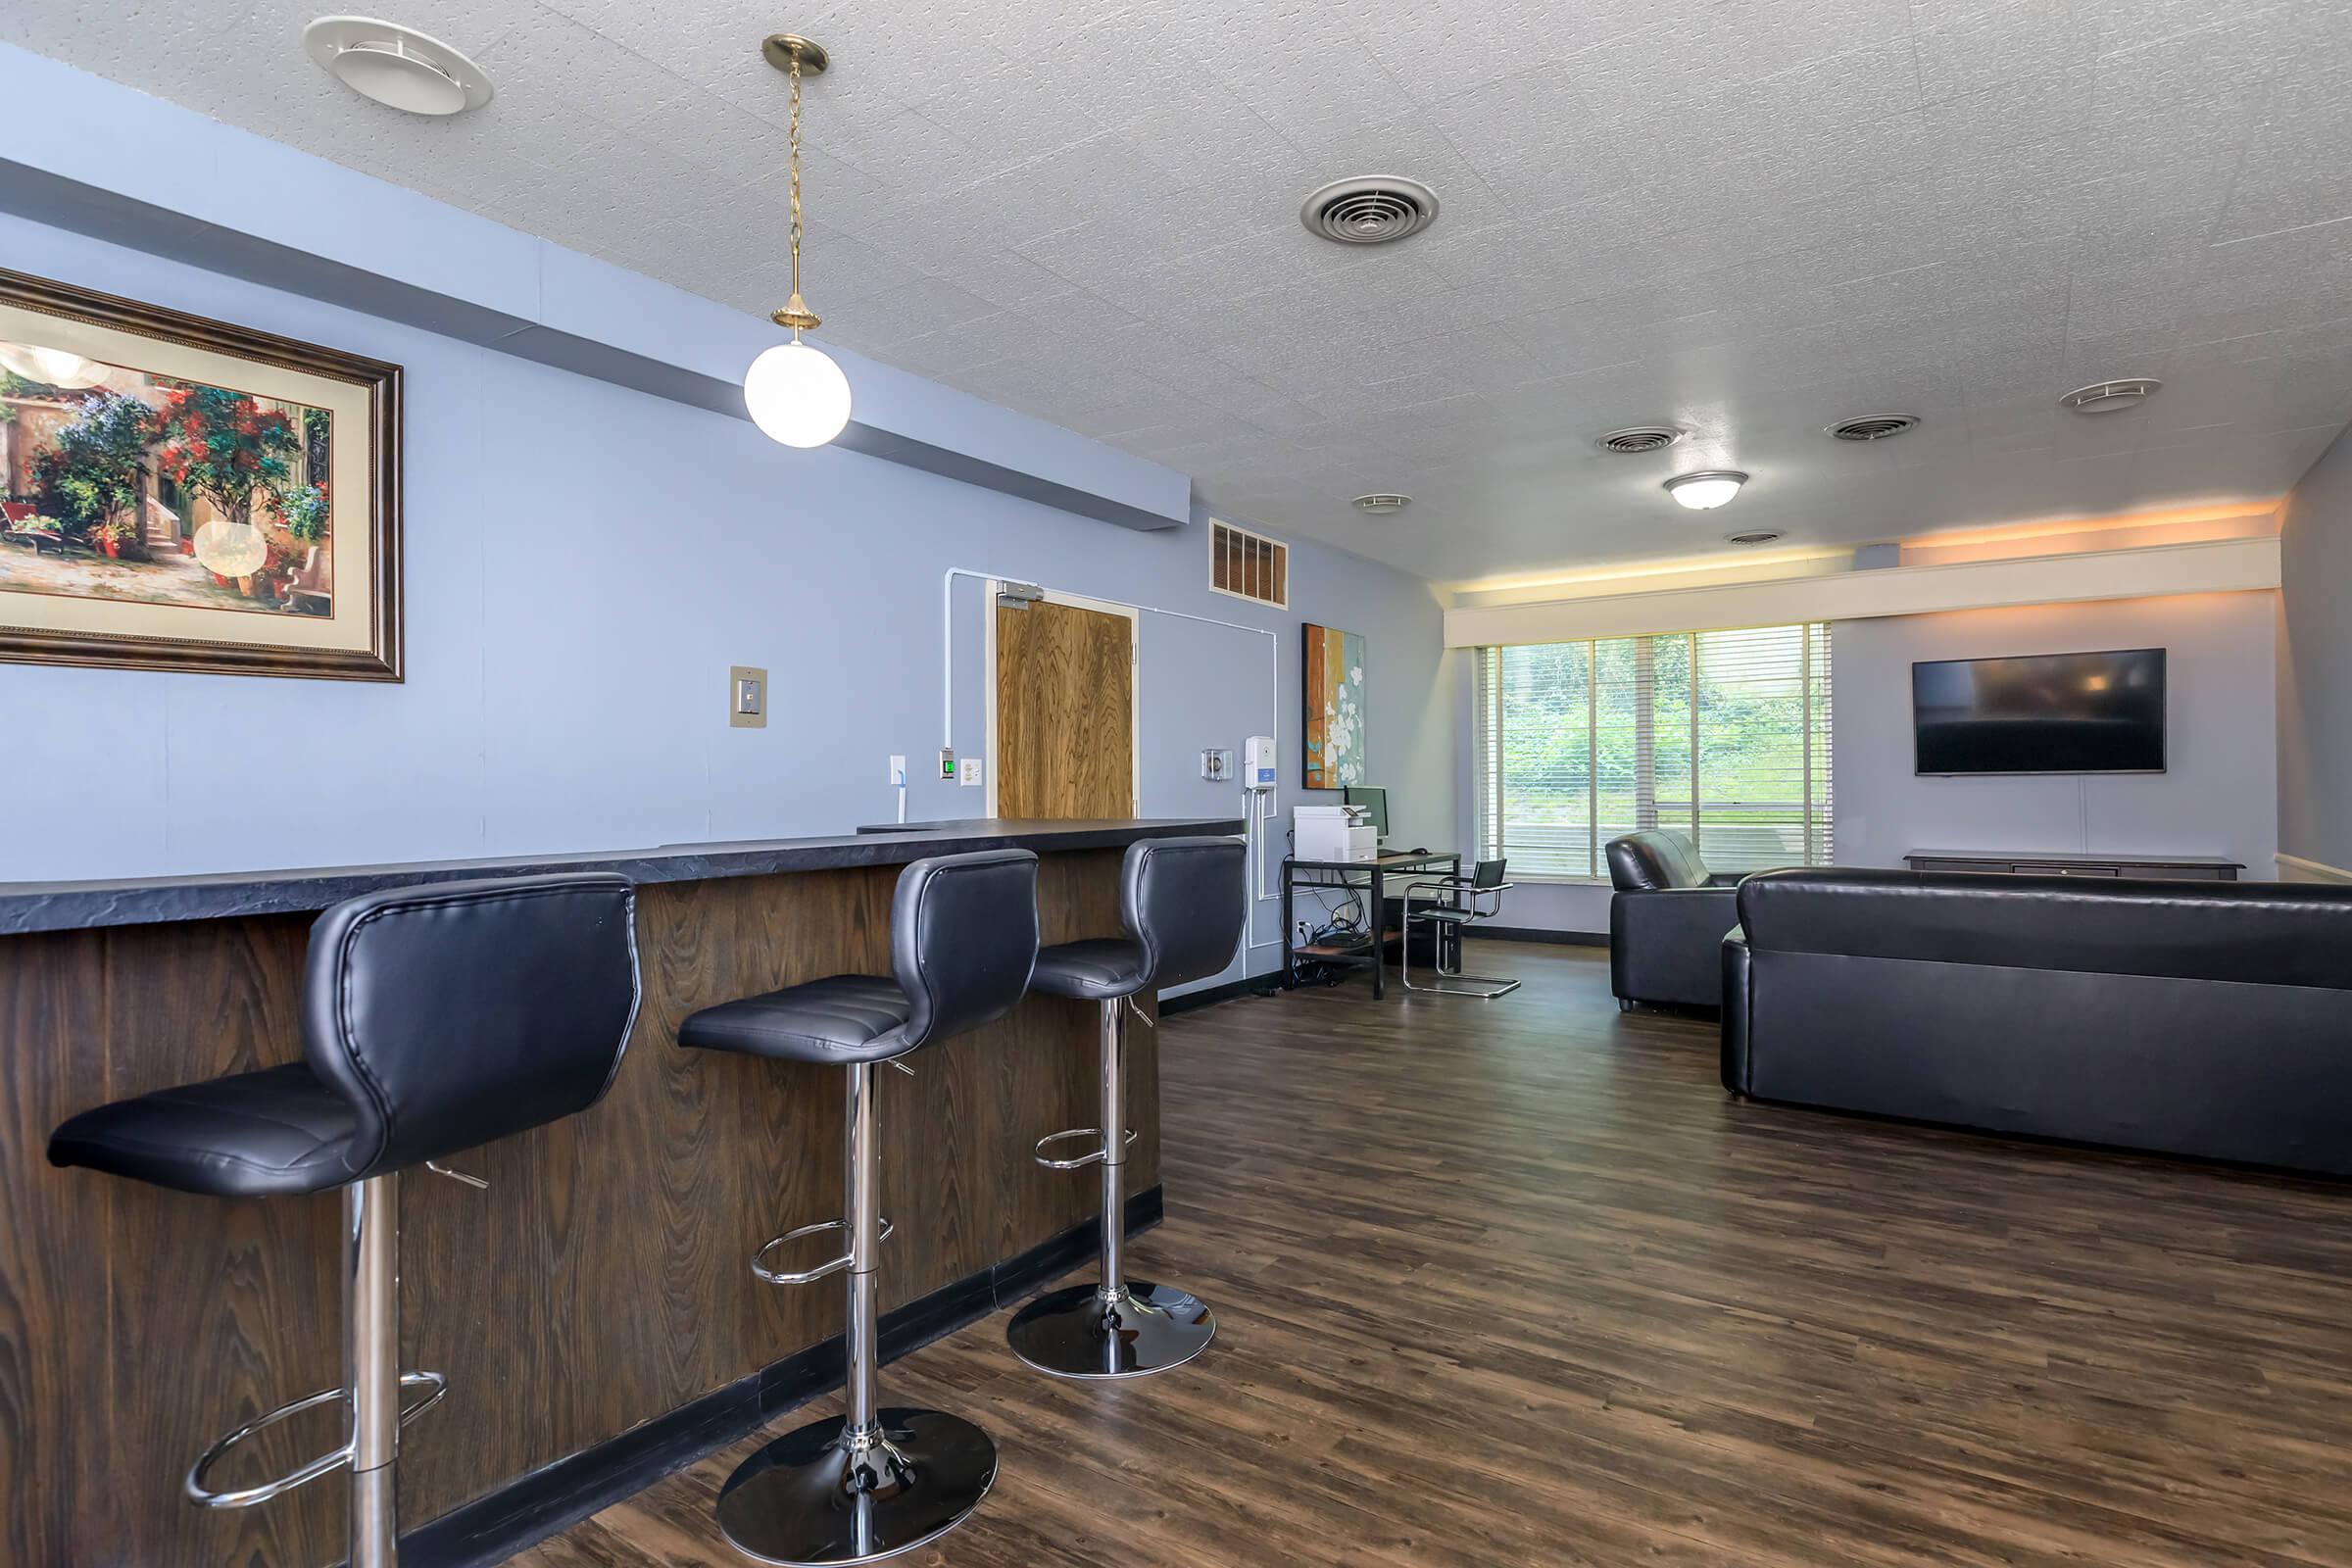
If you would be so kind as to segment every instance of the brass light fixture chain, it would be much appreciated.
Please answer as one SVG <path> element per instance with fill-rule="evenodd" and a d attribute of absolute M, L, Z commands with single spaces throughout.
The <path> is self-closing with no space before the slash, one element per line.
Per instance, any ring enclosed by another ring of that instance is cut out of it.
<path fill-rule="evenodd" d="M 799 50 L 790 53 L 790 112 L 789 116 L 791 296 L 796 306 L 801 303 L 800 257 L 802 238 L 801 155 L 802 75 Z M 795 338 L 800 334 L 796 326 Z"/>
<path fill-rule="evenodd" d="M 811 41 L 792 34 L 777 34 L 763 43 L 763 53 L 770 63 L 789 76 L 790 103 L 788 120 L 791 294 L 785 307 L 770 314 L 773 321 L 792 330 L 795 342 L 803 331 L 820 326 L 820 318 L 809 311 L 801 293 L 800 274 L 803 222 L 801 180 L 803 75 L 823 73 L 828 63 L 825 52 Z"/>

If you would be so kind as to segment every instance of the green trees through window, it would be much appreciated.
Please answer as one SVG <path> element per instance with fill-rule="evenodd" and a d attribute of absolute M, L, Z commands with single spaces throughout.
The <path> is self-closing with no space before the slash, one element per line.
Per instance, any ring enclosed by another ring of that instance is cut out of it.
<path fill-rule="evenodd" d="M 1606 873 L 1600 848 L 1611 838 L 1638 828 L 1670 827 L 1691 835 L 1711 868 L 1730 871 L 1831 860 L 1830 697 L 1829 626 L 1816 624 L 1477 649 L 1474 736 L 1480 854 L 1510 858 L 1512 875 L 1591 877 Z"/>

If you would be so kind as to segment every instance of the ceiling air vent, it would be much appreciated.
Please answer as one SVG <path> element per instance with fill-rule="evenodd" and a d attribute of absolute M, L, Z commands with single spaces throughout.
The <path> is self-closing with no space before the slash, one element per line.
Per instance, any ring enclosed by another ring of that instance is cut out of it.
<path fill-rule="evenodd" d="M 1284 544 L 1224 522 L 1211 519 L 1211 590 L 1277 608 L 1288 607 L 1288 550 Z"/>
<path fill-rule="evenodd" d="M 1611 431 L 1597 438 L 1595 443 L 1602 451 L 1622 455 L 1635 455 L 1662 450 L 1675 444 L 1681 439 L 1684 432 L 1677 428 L 1666 426 L 1636 426 Z"/>
<path fill-rule="evenodd" d="M 1311 193 L 1300 209 L 1301 220 L 1310 231 L 1336 242 L 1354 245 L 1375 245 L 1402 239 L 1429 227 L 1439 213 L 1438 195 L 1423 183 L 1398 176 L 1366 176 L 1332 182 Z"/>
<path fill-rule="evenodd" d="M 1759 546 L 1779 541 L 1784 536 L 1778 530 L 1756 530 L 1726 535 L 1726 542 L 1735 546 L 1745 547 Z"/>
<path fill-rule="evenodd" d="M 2133 377 L 2109 380 L 2077 389 L 2061 397 L 2061 405 L 2082 414 L 2106 414 L 2137 407 L 2163 385 L 2155 378 Z"/>
<path fill-rule="evenodd" d="M 1919 416 L 1903 414 L 1881 414 L 1845 419 L 1827 427 L 1828 433 L 1838 440 L 1851 442 L 1872 442 L 1900 435 L 1916 428 L 1923 422 Z"/>
<path fill-rule="evenodd" d="M 1371 493 L 1353 498 L 1351 505 L 1365 514 L 1377 515 L 1388 515 L 1400 512 L 1411 504 L 1411 497 L 1398 493 Z"/>

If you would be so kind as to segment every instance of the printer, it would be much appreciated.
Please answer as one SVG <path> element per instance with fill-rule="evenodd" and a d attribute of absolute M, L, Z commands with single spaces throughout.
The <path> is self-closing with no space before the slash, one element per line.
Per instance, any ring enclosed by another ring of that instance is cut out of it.
<path fill-rule="evenodd" d="M 1343 805 L 1304 805 L 1294 808 L 1293 857 L 1301 861 L 1370 862 L 1377 858 L 1378 833 L 1367 807 Z"/>

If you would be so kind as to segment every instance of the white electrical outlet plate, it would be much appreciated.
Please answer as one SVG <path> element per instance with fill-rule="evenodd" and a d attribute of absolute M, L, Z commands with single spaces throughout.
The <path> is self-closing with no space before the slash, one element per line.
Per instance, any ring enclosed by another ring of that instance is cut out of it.
<path fill-rule="evenodd" d="M 974 758 L 966 758 L 959 764 L 957 774 L 960 784 L 966 787 L 977 787 L 983 783 L 983 771 L 981 760 Z"/>
<path fill-rule="evenodd" d="M 893 755 L 888 758 L 889 773 L 888 783 L 894 787 L 901 785 L 906 777 L 906 758 L 902 755 Z"/>

